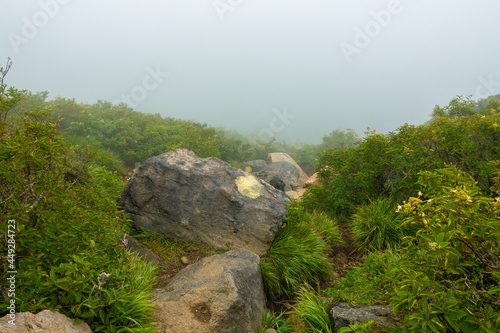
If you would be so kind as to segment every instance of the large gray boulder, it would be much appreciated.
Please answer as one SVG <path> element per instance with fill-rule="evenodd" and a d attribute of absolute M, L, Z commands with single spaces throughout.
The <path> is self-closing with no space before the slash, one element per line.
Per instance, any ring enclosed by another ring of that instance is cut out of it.
<path fill-rule="evenodd" d="M 202 242 L 216 248 L 226 250 L 244 248 L 260 255 L 266 253 L 280 228 L 283 216 L 287 214 L 286 204 L 291 202 L 283 192 L 277 190 L 270 185 L 241 170 L 234 168 L 216 158 L 198 158 L 191 150 L 179 149 L 150 158 L 138 168 L 123 191 L 118 203 L 129 213 L 135 227 L 149 230 L 178 241 L 189 241 Z"/>
<path fill-rule="evenodd" d="M 307 175 L 298 164 L 294 161 L 292 157 L 285 153 L 269 153 L 267 159 L 267 163 L 269 164 L 277 162 L 283 162 L 281 161 L 292 163 L 297 169 L 299 173 L 299 187 L 304 187 L 306 182 L 309 178 Z"/>
<path fill-rule="evenodd" d="M 274 187 L 282 191 L 289 191 L 300 186 L 299 177 L 299 171 L 293 164 L 289 162 L 282 161 L 280 162 L 275 162 L 267 165 L 262 171 L 252 174 L 270 184 Z"/>
<path fill-rule="evenodd" d="M 347 303 L 339 302 L 335 302 L 331 304 L 329 316 L 332 324 L 333 332 L 337 332 L 339 329 L 355 322 L 361 323 L 370 320 L 377 320 L 377 324 L 385 324 L 390 323 L 393 319 L 391 317 L 392 307 L 378 306 L 354 306 Z"/>
<path fill-rule="evenodd" d="M 159 327 L 159 332 L 174 333 L 180 332 L 217 333 L 256 333 L 258 328 L 261 324 L 265 306 L 265 299 L 263 288 L 259 257 L 248 250 L 233 250 L 226 253 L 205 258 L 181 271 L 164 288 L 155 290 L 154 303 L 158 310 L 155 313 L 154 318 Z"/>
<path fill-rule="evenodd" d="M 92 333 L 92 331 L 86 323 L 81 321 L 77 324 L 75 324 L 75 320 L 69 318 L 64 315 L 54 311 L 48 310 L 44 310 L 35 315 L 35 314 L 27 312 L 15 313 L 15 322 L 12 322 L 12 318 L 10 314 L 0 318 L 0 332 L 11 333 Z M 16 323 L 14 325 L 10 323 Z"/>
<path fill-rule="evenodd" d="M 267 165 L 266 161 L 262 160 L 253 160 L 245 163 L 241 169 L 247 172 L 258 172 L 264 169 Z"/>

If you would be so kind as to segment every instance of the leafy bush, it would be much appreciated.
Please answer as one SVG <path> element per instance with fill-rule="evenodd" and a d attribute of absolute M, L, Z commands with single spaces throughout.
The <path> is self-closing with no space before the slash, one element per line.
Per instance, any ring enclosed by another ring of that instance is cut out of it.
<path fill-rule="evenodd" d="M 330 318 L 329 317 L 329 308 L 330 302 L 324 301 L 322 299 L 309 285 L 302 285 L 298 294 L 297 301 L 291 313 L 299 319 L 305 325 L 304 332 L 322 333 L 320 332 L 328 333 L 332 331 Z"/>
<path fill-rule="evenodd" d="M 404 322 L 412 330 L 423 332 L 497 332 L 500 328 L 500 304 L 499 299 L 500 265 L 500 198 L 493 199 L 483 195 L 472 177 L 452 166 L 431 172 L 422 172 L 419 181 L 426 199 L 413 197 L 398 208 L 412 216 L 404 223 L 418 226 L 419 230 L 415 237 L 409 237 L 407 245 L 401 250 L 402 260 L 390 270 L 399 282 L 391 303 L 405 318 Z"/>
<path fill-rule="evenodd" d="M 359 250 L 367 252 L 397 247 L 404 236 L 415 234 L 416 228 L 411 226 L 402 228 L 399 226 L 404 218 L 403 214 L 398 214 L 395 207 L 389 199 L 383 198 L 379 198 L 357 208 L 356 213 L 352 216 L 351 225 L 352 234 L 355 242 Z"/>
<path fill-rule="evenodd" d="M 419 190 L 417 183 L 419 172 L 436 170 L 451 164 L 473 175 L 479 186 L 485 193 L 491 194 L 490 188 L 493 184 L 492 174 L 495 170 L 489 162 L 500 158 L 500 107 L 490 109 L 488 114 L 476 114 L 466 117 L 437 117 L 428 124 L 419 126 L 403 125 L 396 132 L 384 135 L 371 132 L 353 147 L 343 147 L 326 150 L 318 159 L 317 170 L 323 185 L 312 188 L 303 199 L 306 205 L 328 212 L 332 216 L 347 218 L 354 212 L 356 207 L 377 198 L 388 197 L 399 200 L 409 197 Z"/>
<path fill-rule="evenodd" d="M 336 281 L 333 287 L 325 290 L 326 293 L 335 300 L 341 302 L 346 302 L 352 304 L 371 305 L 375 303 L 388 304 L 390 296 L 394 294 L 393 288 L 397 285 L 397 281 L 393 280 L 394 274 L 389 274 L 388 271 L 391 267 L 397 266 L 400 259 L 398 252 L 389 250 L 384 252 L 371 252 L 366 258 L 361 266 L 353 266 L 347 272 L 345 277 Z"/>
<path fill-rule="evenodd" d="M 328 259 L 328 253 L 331 248 L 328 244 L 339 245 L 343 242 L 336 222 L 323 215 L 306 213 L 298 202 L 289 206 L 289 215 L 285 219 L 285 223 L 275 239 L 268 253 L 261 261 L 265 291 L 269 298 L 275 298 L 283 296 L 291 297 L 301 284 L 313 282 L 316 277 L 328 277 L 331 268 Z"/>
<path fill-rule="evenodd" d="M 76 158 L 66 146 L 56 130 L 57 122 L 45 119 L 46 113 L 33 113 L 31 117 L 24 118 L 24 126 L 10 133 L 2 133 L 0 140 L 0 217 L 2 221 L 15 220 L 17 229 L 14 237 L 16 242 L 16 311 L 36 312 L 46 309 L 53 309 L 73 318 L 85 320 L 95 332 L 153 332 L 154 328 L 149 319 L 153 306 L 149 297 L 150 291 L 155 282 L 155 269 L 148 264 L 136 260 L 126 252 L 120 238 L 128 223 L 126 216 L 117 210 L 116 200 L 123 186 L 115 175 L 101 168 L 89 167 L 75 162 Z M 3 267 L 2 293 L 7 283 L 6 265 Z M 8 299 L 2 299 L 0 312 L 5 315 Z M 0 227 L 0 234 L 8 235 L 7 225 L 3 221 Z M 6 256 L 8 247 L 3 242 L 0 246 L 1 255 Z"/>

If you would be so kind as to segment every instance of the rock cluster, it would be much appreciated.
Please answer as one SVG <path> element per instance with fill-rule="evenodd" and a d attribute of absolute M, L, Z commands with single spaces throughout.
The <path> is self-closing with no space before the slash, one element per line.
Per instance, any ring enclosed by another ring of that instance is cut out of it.
<path fill-rule="evenodd" d="M 129 213 L 135 227 L 149 230 L 180 242 L 189 241 L 201 242 L 216 248 L 225 250 L 238 249 L 247 249 L 259 255 L 264 254 L 269 248 L 281 226 L 283 216 L 287 214 L 286 204 L 290 203 L 289 198 L 282 192 L 265 182 L 216 158 L 199 158 L 192 152 L 185 149 L 179 149 L 150 158 L 138 168 L 123 191 L 118 204 Z"/>

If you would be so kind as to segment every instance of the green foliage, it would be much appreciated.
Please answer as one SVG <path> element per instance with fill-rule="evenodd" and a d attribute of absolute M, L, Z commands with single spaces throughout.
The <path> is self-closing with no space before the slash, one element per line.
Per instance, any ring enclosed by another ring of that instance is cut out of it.
<path fill-rule="evenodd" d="M 382 197 L 390 197 L 401 200 L 415 194 L 419 189 L 417 185 L 419 171 L 430 171 L 445 167 L 446 164 L 452 164 L 473 175 L 480 188 L 488 194 L 493 183 L 492 174 L 495 170 L 489 161 L 500 159 L 500 113 L 494 110 L 488 115 L 477 114 L 467 117 L 439 117 L 426 125 L 416 126 L 404 125 L 395 132 L 386 136 L 372 132 L 354 147 L 341 147 L 327 150 L 318 159 L 317 170 L 323 185 L 313 187 L 303 199 L 306 205 L 326 211 L 331 215 L 346 219 L 355 211 L 356 207 L 366 203 L 370 200 Z"/>
<path fill-rule="evenodd" d="M 312 333 L 328 333 L 332 331 L 329 315 L 329 308 L 330 302 L 322 300 L 321 296 L 316 293 L 308 284 L 301 286 L 297 297 L 297 301 L 291 313 L 299 319 L 303 323 L 305 327 L 303 331 L 305 333 L 311 332 Z"/>
<path fill-rule="evenodd" d="M 12 61 L 8 57 L 7 62 L 5 67 L 0 67 L 0 133 L 2 136 L 6 128 L 4 127 L 8 124 L 6 122 L 8 114 L 19 102 L 25 96 L 26 92 L 18 90 L 12 87 L 8 87 L 6 83 L 4 83 L 5 78 L 12 65 Z"/>
<path fill-rule="evenodd" d="M 468 96 L 465 98 L 460 95 L 450 101 L 449 105 L 442 108 L 440 106 L 436 105 L 433 111 L 432 116 L 433 118 L 442 117 L 460 117 L 462 116 L 467 117 L 476 114 L 476 110 L 477 102 L 474 100 L 472 100 L 472 96 Z"/>
<path fill-rule="evenodd" d="M 269 298 L 276 298 L 282 296 L 292 297 L 302 283 L 312 283 L 316 278 L 327 277 L 331 269 L 328 260 L 328 253 L 332 246 L 339 245 L 343 243 L 337 223 L 323 215 L 306 213 L 298 203 L 294 203 L 289 208 L 289 216 L 285 218 L 285 223 L 275 239 L 266 256 L 261 259 L 261 266 L 265 291 Z"/>
<path fill-rule="evenodd" d="M 407 245 L 401 250 L 402 260 L 390 272 L 396 274 L 396 278 L 399 282 L 391 303 L 405 319 L 404 323 L 412 330 L 423 332 L 497 332 L 500 327 L 500 304 L 499 299 L 500 263 L 500 198 L 493 199 L 482 194 L 473 178 L 454 167 L 450 167 L 431 172 L 422 172 L 419 182 L 427 199 L 412 197 L 398 209 L 412 216 L 404 223 L 418 226 L 419 230 L 415 237 L 409 237 Z"/>
<path fill-rule="evenodd" d="M 333 130 L 330 134 L 323 136 L 321 145 L 318 147 L 320 152 L 331 148 L 336 148 L 352 146 L 360 139 L 359 135 L 352 129 L 349 128 L 345 130 L 337 129 Z"/>
<path fill-rule="evenodd" d="M 398 247 L 399 244 L 404 236 L 413 235 L 416 233 L 416 228 L 411 226 L 403 227 L 399 227 L 404 218 L 403 214 L 398 214 L 395 207 L 389 199 L 384 198 L 380 198 L 369 202 L 369 203 L 358 207 L 355 213 L 352 217 L 351 224 L 351 228 L 353 239 L 359 250 L 366 252 Z"/>
<path fill-rule="evenodd" d="M 373 325 L 378 321 L 376 320 L 368 320 L 368 321 L 361 323 L 356 322 L 352 324 L 350 324 L 346 327 L 343 327 L 338 330 L 337 333 L 357 332 L 361 333 L 362 332 L 374 332 L 374 328 Z"/>
<path fill-rule="evenodd" d="M 356 265 L 351 267 L 347 272 L 345 277 L 335 282 L 333 287 L 324 291 L 335 300 L 341 302 L 346 302 L 352 304 L 371 305 L 375 303 L 385 304 L 389 302 L 390 296 L 394 294 L 393 289 L 397 285 L 397 281 L 393 280 L 394 274 L 387 273 L 390 268 L 398 265 L 400 258 L 398 252 L 389 250 L 384 252 L 371 252 L 366 258 L 361 266 Z"/>
<path fill-rule="evenodd" d="M 153 307 L 149 295 L 154 282 L 155 269 L 147 264 L 137 261 L 126 252 L 120 238 L 128 222 L 125 215 L 117 210 L 116 201 L 123 186 L 115 175 L 101 168 L 91 167 L 76 163 L 78 159 L 73 151 L 69 150 L 56 130 L 57 122 L 47 118 L 47 111 L 37 111 L 24 118 L 22 127 L 0 137 L 0 220 L 0 234 L 7 235 L 6 220 L 16 220 L 16 301 L 17 311 L 37 312 L 46 309 L 54 309 L 70 317 L 85 320 L 95 332 L 153 332 L 154 328 L 149 319 Z M 7 267 L 3 267 L 2 291 L 5 292 Z M 8 299 L 1 299 L 1 314 L 5 314 Z M 0 252 L 3 257 L 7 252 L 7 244 L 0 244 Z"/>
<path fill-rule="evenodd" d="M 279 333 L 283 333 L 294 332 L 293 328 L 290 322 L 290 320 L 284 317 L 284 312 L 277 315 L 271 312 L 265 311 L 263 317 L 263 322 L 261 326 L 258 330 L 258 333 L 266 333 L 267 329 L 275 329 Z"/>
<path fill-rule="evenodd" d="M 356 147 L 342 147 L 329 149 L 322 154 L 318 160 L 317 172 L 322 182 L 322 186 L 313 187 L 303 200 L 307 206 L 314 206 L 328 212 L 334 216 L 348 216 L 353 212 L 356 206 L 366 202 L 371 198 L 390 193 L 386 187 L 384 175 L 387 173 L 389 160 L 393 157 L 386 153 L 389 143 L 389 139 L 383 135 L 372 132 L 363 141 L 358 143 Z"/>

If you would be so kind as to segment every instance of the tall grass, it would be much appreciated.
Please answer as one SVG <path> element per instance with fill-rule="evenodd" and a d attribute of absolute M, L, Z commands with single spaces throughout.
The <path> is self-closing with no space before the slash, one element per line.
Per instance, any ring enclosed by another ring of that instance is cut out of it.
<path fill-rule="evenodd" d="M 265 310 L 263 317 L 263 322 L 261 326 L 258 330 L 258 333 L 266 333 L 268 329 L 275 329 L 279 333 L 290 333 L 294 332 L 294 328 L 292 326 L 289 319 L 284 317 L 284 313 L 276 314 L 266 311 Z"/>
<path fill-rule="evenodd" d="M 413 235 L 417 232 L 414 227 L 398 227 L 406 215 L 396 212 L 396 206 L 392 204 L 390 200 L 385 198 L 374 200 L 367 204 L 357 208 L 356 212 L 353 216 L 351 221 L 352 233 L 355 243 L 360 251 L 367 252 L 388 249 L 397 247 L 404 236 Z"/>
<path fill-rule="evenodd" d="M 280 232 L 273 243 L 266 257 L 262 258 L 261 265 L 263 275 L 264 287 L 267 295 L 271 298 L 281 297 L 282 295 L 291 298 L 300 285 L 305 282 L 310 283 L 317 277 L 325 277 L 329 275 L 330 271 L 330 266 L 326 255 L 328 247 L 325 241 L 314 233 L 307 224 L 287 224 Z"/>
<path fill-rule="evenodd" d="M 300 289 L 295 307 L 291 312 L 295 316 L 305 325 L 303 333 L 328 333 L 332 332 L 331 322 L 329 316 L 329 303 L 322 300 L 321 296 L 316 293 L 309 285 L 302 285 Z"/>

